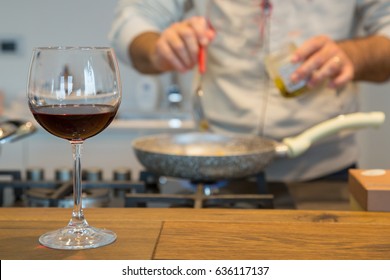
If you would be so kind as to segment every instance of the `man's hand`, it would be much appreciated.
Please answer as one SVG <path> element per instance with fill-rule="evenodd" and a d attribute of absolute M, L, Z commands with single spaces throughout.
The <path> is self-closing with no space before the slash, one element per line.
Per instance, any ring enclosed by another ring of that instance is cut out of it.
<path fill-rule="evenodd" d="M 215 32 L 204 17 L 195 16 L 184 21 L 175 23 L 170 26 L 161 33 L 151 32 L 142 33 L 133 40 L 129 47 L 129 54 L 132 60 L 134 66 L 139 72 L 147 74 L 154 74 L 169 71 L 175 71 L 184 72 L 194 67 L 197 62 L 197 56 L 200 45 L 206 46 L 215 38 Z"/>
<path fill-rule="evenodd" d="M 314 87 L 326 81 L 328 81 L 330 87 L 334 88 L 338 88 L 342 87 L 352 80 L 353 80 L 355 71 L 354 66 L 350 58 L 338 44 L 327 36 L 316 36 L 303 43 L 294 53 L 291 59 L 293 63 L 301 63 L 301 66 L 292 74 L 291 79 L 293 83 L 303 79 L 308 79 L 308 87 Z"/>
<path fill-rule="evenodd" d="M 156 44 L 154 52 L 152 54 L 152 63 L 157 70 L 162 71 L 171 71 L 173 70 L 183 72 L 193 68 L 197 63 L 197 56 L 199 49 L 199 45 L 207 46 L 214 37 L 215 33 L 213 29 L 209 27 L 208 23 L 204 17 L 195 16 L 181 22 L 175 23 L 162 32 Z"/>

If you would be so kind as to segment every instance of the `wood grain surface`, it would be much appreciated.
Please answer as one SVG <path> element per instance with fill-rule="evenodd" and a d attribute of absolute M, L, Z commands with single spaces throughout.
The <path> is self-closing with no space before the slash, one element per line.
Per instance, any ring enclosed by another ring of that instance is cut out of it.
<path fill-rule="evenodd" d="M 214 209 L 173 208 L 169 209 L 147 208 L 93 208 L 85 210 L 85 215 L 90 225 L 110 229 L 117 233 L 118 237 L 117 241 L 110 245 L 95 249 L 70 251 L 49 249 L 39 245 L 38 239 L 41 234 L 66 225 L 71 215 L 71 209 L 55 208 L 0 208 L 0 260 L 13 259 L 112 259 L 116 260 L 137 259 L 365 259 L 390 259 L 390 213 L 378 212 L 319 211 L 293 210 Z"/>
<path fill-rule="evenodd" d="M 211 223 L 201 222 L 165 222 L 163 228 L 154 258 L 159 259 L 193 259 L 236 260 L 277 259 L 281 260 L 322 259 L 390 259 L 390 225 L 361 225 L 357 229 L 356 224 L 322 223 L 313 224 L 309 223 L 287 223 L 283 224 L 272 222 L 256 222 L 252 223 L 228 222 L 215 222 Z"/>

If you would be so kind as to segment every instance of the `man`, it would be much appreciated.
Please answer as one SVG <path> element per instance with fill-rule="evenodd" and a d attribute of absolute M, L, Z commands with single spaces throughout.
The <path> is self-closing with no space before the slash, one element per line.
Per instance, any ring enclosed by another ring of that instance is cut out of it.
<path fill-rule="evenodd" d="M 337 1 L 296 0 L 290 1 L 275 0 L 201 1 L 176 0 L 164 1 L 153 0 L 133 1 L 128 0 L 119 2 L 117 17 L 114 22 L 110 36 L 118 55 L 142 73 L 161 73 L 167 71 L 184 72 L 193 68 L 197 63 L 196 57 L 200 46 L 207 47 L 208 59 L 206 73 L 203 80 L 205 110 L 215 132 L 256 133 L 276 140 L 295 135 L 318 123 L 341 114 L 354 112 L 359 109 L 356 81 L 384 82 L 390 77 L 390 1 Z M 341 133 L 314 146 L 299 158 L 274 161 L 266 170 L 267 179 L 271 181 L 298 181 L 314 179 L 345 169 L 357 162 L 358 154 L 354 135 Z M 299 47 L 291 56 L 291 62 L 301 65 L 289 77 L 292 83 L 305 82 L 308 89 L 306 93 L 291 99 L 284 98 L 272 83 L 268 83 L 264 64 L 265 56 L 291 41 Z"/>

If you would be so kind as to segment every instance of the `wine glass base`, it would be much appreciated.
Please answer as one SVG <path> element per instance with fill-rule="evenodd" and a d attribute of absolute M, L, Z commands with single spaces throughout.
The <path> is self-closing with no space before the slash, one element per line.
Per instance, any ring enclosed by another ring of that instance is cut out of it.
<path fill-rule="evenodd" d="M 117 237 L 115 233 L 109 230 L 96 228 L 90 226 L 82 227 L 78 227 L 66 226 L 66 227 L 53 231 L 44 234 L 40 236 L 39 241 L 41 245 L 51 248 L 55 249 L 72 250 L 77 250 L 95 248 L 101 247 L 113 243 Z"/>

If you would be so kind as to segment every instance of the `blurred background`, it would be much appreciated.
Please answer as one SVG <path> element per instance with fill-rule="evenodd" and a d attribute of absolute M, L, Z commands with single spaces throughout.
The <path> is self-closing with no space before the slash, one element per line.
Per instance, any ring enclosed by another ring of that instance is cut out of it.
<path fill-rule="evenodd" d="M 39 46 L 56 46 L 63 45 L 72 46 L 109 46 L 108 34 L 115 11 L 116 1 L 98 0 L 30 0 L 0 0 L 0 73 L 1 115 L 3 119 L 33 119 L 27 107 L 25 87 L 32 48 Z M 120 68 L 123 86 L 123 102 L 120 109 L 118 120 L 101 134 L 87 141 L 84 148 L 83 167 L 92 167 L 98 165 L 104 169 L 104 177 L 110 178 L 113 169 L 123 166 L 140 169 L 132 153 L 131 142 L 134 137 L 175 129 L 184 130 L 191 128 L 191 115 L 188 95 L 191 73 L 179 77 L 166 74 L 159 76 L 147 76 L 136 73 L 129 67 L 120 62 Z M 44 167 L 46 178 L 52 178 L 54 168 L 71 165 L 70 146 L 67 142 L 54 137 L 39 128 L 39 132 L 22 141 L 1 145 L 0 169 L 24 169 L 34 167 Z M 387 145 L 390 141 L 390 121 L 389 119 L 379 130 L 370 129 L 359 132 L 360 156 L 359 163 L 362 168 L 379 168 L 390 169 L 389 149 Z M 362 94 L 356 97 L 362 100 L 362 111 L 381 110 L 390 118 L 390 83 L 380 85 L 362 84 L 363 90 Z"/>

